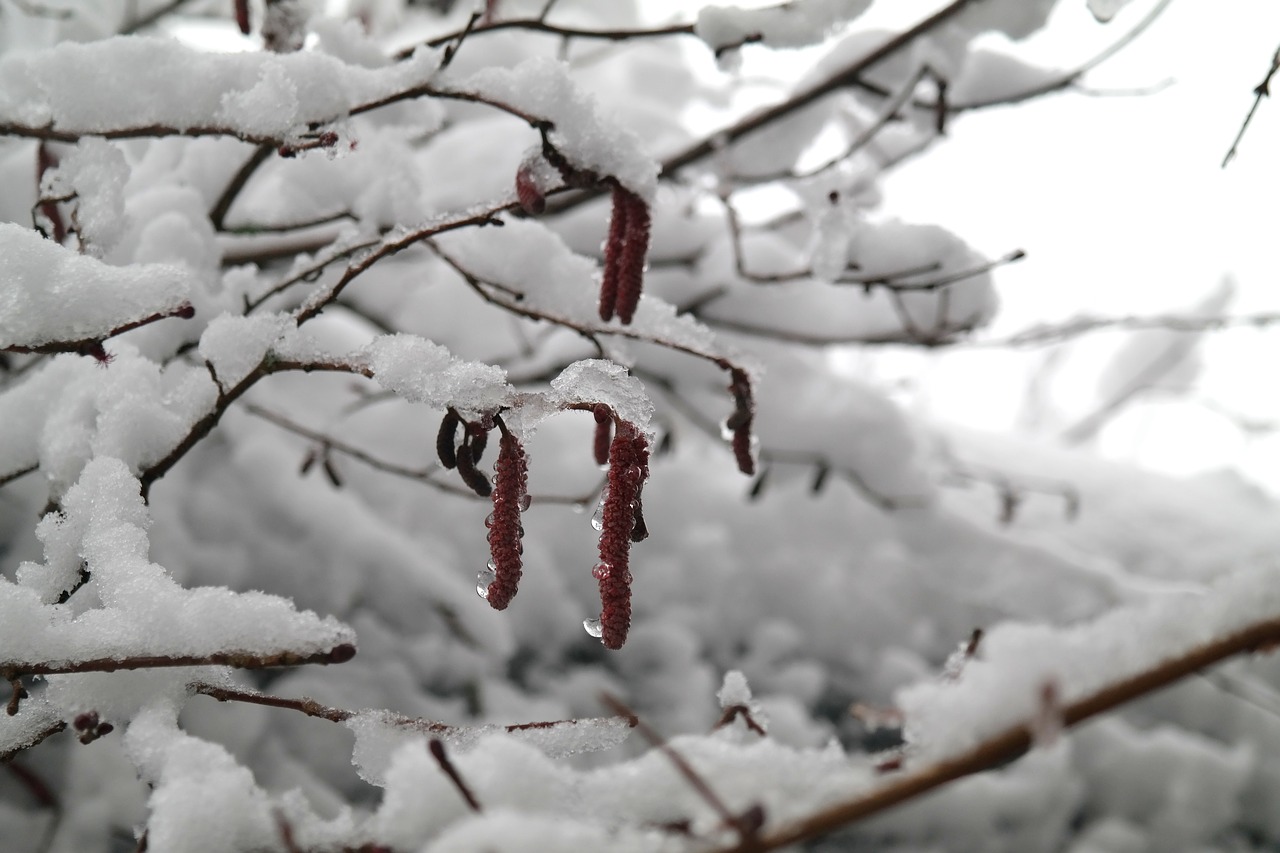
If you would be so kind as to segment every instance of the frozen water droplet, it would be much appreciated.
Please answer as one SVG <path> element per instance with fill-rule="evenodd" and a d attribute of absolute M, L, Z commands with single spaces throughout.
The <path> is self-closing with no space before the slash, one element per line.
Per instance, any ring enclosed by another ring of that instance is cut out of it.
<path fill-rule="evenodd" d="M 496 578 L 496 573 L 493 562 L 489 561 L 487 568 L 481 571 L 477 574 L 477 581 L 476 592 L 479 597 L 487 600 L 488 596 L 488 589 L 490 585 Z"/>
<path fill-rule="evenodd" d="M 591 525 L 595 530 L 600 531 L 603 529 L 604 503 L 602 500 L 598 505 L 591 519 Z"/>
<path fill-rule="evenodd" d="M 588 618 L 583 621 L 583 629 L 591 636 L 597 638 L 602 637 L 603 629 L 600 619 L 596 618 Z"/>
<path fill-rule="evenodd" d="M 486 528 L 492 528 L 495 518 L 494 513 L 490 513 L 486 518 L 484 523 L 485 523 Z"/>
<path fill-rule="evenodd" d="M 520 511 L 527 511 L 531 505 L 531 495 L 527 494 L 522 495 L 519 504 Z"/>

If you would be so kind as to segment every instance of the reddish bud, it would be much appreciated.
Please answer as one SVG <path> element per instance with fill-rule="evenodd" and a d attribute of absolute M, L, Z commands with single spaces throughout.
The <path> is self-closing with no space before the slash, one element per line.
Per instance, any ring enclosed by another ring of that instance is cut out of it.
<path fill-rule="evenodd" d="M 533 174 L 532 164 L 526 161 L 517 170 L 515 181 L 516 193 L 522 208 L 527 214 L 536 215 L 543 213 L 546 207 L 546 199 Z"/>
<path fill-rule="evenodd" d="M 461 422 L 461 416 L 450 407 L 442 420 L 437 434 L 436 443 L 437 455 L 442 466 L 447 469 L 453 469 L 457 466 L 456 451 L 456 438 L 457 428 Z"/>
<path fill-rule="evenodd" d="M 189 303 L 184 303 L 175 310 L 172 316 L 184 319 L 191 319 L 195 317 L 196 313 L 194 306 Z"/>
<path fill-rule="evenodd" d="M 522 534 L 521 513 L 527 504 L 527 481 L 528 459 L 517 438 L 503 427 L 495 469 L 493 493 L 493 512 L 490 520 L 488 533 L 494 578 L 487 588 L 486 599 L 495 610 L 504 610 L 516 594 L 522 570 Z"/>

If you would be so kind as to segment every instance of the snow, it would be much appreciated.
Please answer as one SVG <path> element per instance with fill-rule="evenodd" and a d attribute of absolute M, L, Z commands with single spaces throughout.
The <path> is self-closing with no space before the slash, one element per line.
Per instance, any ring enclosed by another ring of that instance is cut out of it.
<path fill-rule="evenodd" d="M 56 170 L 45 177 L 46 184 L 41 190 L 43 196 L 63 196 L 75 193 L 75 221 L 81 239 L 96 258 L 113 248 L 123 235 L 126 222 L 124 191 L 129 175 L 129 167 L 123 152 L 117 147 L 101 139 L 91 137 L 80 140 L 75 147 L 62 161 Z"/>
<path fill-rule="evenodd" d="M 839 25 L 853 21 L 870 7 L 872 0 L 798 0 L 758 10 L 727 6 L 707 6 L 699 10 L 694 33 L 715 50 L 738 46 L 748 41 L 756 41 L 773 48 L 798 48 L 820 43 Z"/>
<path fill-rule="evenodd" d="M 46 563 L 21 565 L 17 583 L 0 579 L 0 623 L 17 632 L 6 640 L 5 653 L 11 663 L 68 662 L 101 658 L 122 659 L 135 656 L 203 656 L 218 652 L 273 654 L 287 649 L 304 655 L 324 651 L 355 638 L 335 620 L 297 612 L 283 599 L 258 593 L 235 593 L 227 589 L 205 588 L 183 591 L 161 567 L 147 560 L 149 519 L 136 479 L 121 461 L 100 455 L 86 465 L 77 483 L 63 496 L 61 513 L 46 520 L 37 531 L 45 547 Z M 78 572 L 82 559 L 101 607 L 79 612 L 65 604 L 45 603 L 57 597 L 54 589 Z"/>
<path fill-rule="evenodd" d="M 268 314 L 245 316 L 223 314 L 211 321 L 202 334 L 199 345 L 199 353 L 208 362 L 220 386 L 224 392 L 240 384 L 263 360 L 276 342 L 292 328 L 296 328 L 291 318 L 281 314 Z"/>
<path fill-rule="evenodd" d="M 551 140 L 575 167 L 595 172 L 604 177 L 614 177 L 627 188 L 649 200 L 655 192 L 658 165 L 644 150 L 640 138 L 632 131 L 604 119 L 599 105 L 572 80 L 564 63 L 537 56 L 510 69 L 489 68 L 449 83 L 455 91 L 473 93 L 496 101 L 552 123 Z"/>
<path fill-rule="evenodd" d="M 1280 612 L 1280 592 L 1275 592 L 1278 566 L 1244 569 L 1198 593 L 1174 593 L 1160 596 L 1146 605 L 1117 609 L 1091 622 L 1064 629 L 1007 623 L 987 632 L 983 639 L 979 659 L 968 662 L 957 681 L 914 685 L 895 697 L 907 720 L 907 738 L 916 760 L 929 761 L 951 757 L 1014 724 L 1033 719 L 1043 683 L 1056 682 L 1065 705 L 1256 622 L 1275 618 Z"/>
<path fill-rule="evenodd" d="M 382 69 L 370 69 L 315 52 L 228 54 L 206 53 L 170 40 L 138 36 L 122 36 L 81 44 L 67 42 L 39 51 L 6 54 L 0 60 L 0 122 L 36 127 L 45 126 L 62 133 L 78 135 L 101 134 L 133 128 L 168 127 L 177 132 L 214 132 L 285 141 L 310 126 L 342 120 L 352 108 L 427 82 L 433 72 L 436 58 L 431 51 L 422 51 L 412 60 Z M 199 88 L 182 84 L 191 78 L 203 81 Z"/>
<path fill-rule="evenodd" d="M 837 168 L 738 194 L 738 178 L 809 163 L 861 133 L 885 106 L 860 88 L 842 92 L 724 150 L 715 180 L 656 183 L 657 160 L 770 99 L 805 90 L 893 36 L 862 27 L 758 73 L 749 49 L 741 79 L 715 73 L 704 45 L 684 39 L 570 42 L 509 29 L 470 33 L 442 73 L 440 50 L 394 60 L 391 46 L 438 37 L 487 4 L 329 3 L 299 53 L 221 55 L 166 39 L 108 36 L 125 11 L 114 0 L 48 0 L 77 12 L 64 21 L 5 6 L 0 48 L 0 217 L 0 327 L 4 349 L 73 348 L 189 302 L 196 316 L 155 322 L 76 353 L 6 352 L 0 362 L 0 477 L 38 466 L 0 489 L 0 669 L 15 670 L 31 694 L 0 719 L 0 747 L 53 789 L 60 807 L 50 851 L 98 850 L 146 830 L 152 850 L 276 849 L 309 849 L 686 851 L 731 848 L 741 841 L 670 759 L 601 707 L 601 692 L 622 698 L 737 814 L 759 807 L 766 832 L 899 781 L 894 757 L 911 773 L 1016 724 L 1039 730 L 1031 755 L 860 823 L 814 849 L 1071 851 L 1272 848 L 1280 836 L 1275 657 L 1241 659 L 1075 730 L 1057 731 L 1062 705 L 1279 612 L 1277 504 L 1235 473 L 1164 477 L 1014 434 L 978 436 L 928 418 L 929 379 L 966 352 L 910 346 L 912 334 L 955 334 L 996 317 L 999 271 L 896 296 L 865 276 L 923 287 L 985 264 L 964 222 L 903 223 L 878 210 L 884 162 L 936 138 L 925 110 L 914 110 Z M 532 460 L 521 597 L 496 614 L 473 594 L 491 508 L 436 463 L 432 436 L 447 405 L 474 421 L 500 411 Z M 580 627 L 598 611 L 591 509 L 603 484 L 586 407 L 603 402 L 653 441 L 643 509 L 652 535 L 633 550 L 634 627 L 624 649 L 608 653 Z M 989 0 L 868 72 L 866 79 L 896 92 L 924 62 L 950 80 L 955 103 L 999 99 L 1054 78 L 974 33 L 994 28 L 1019 38 L 1041 26 L 1051 4 Z M 607 206 L 596 199 L 557 215 L 570 199 L 522 121 L 476 97 L 556 122 L 550 137 L 574 166 L 614 177 L 649 200 L 655 224 L 644 295 L 632 325 L 599 322 L 596 301 Z M 766 47 L 818 43 L 862 14 L 865 1 L 811 0 L 750 10 L 705 4 L 675 9 L 716 47 L 759 34 Z M 1126 339 L 1096 385 L 1102 402 L 1141 390 L 1152 363 L 1180 358 L 1158 387 L 1196 394 L 1201 336 L 1160 330 Z M 718 428 L 734 406 L 722 359 L 751 373 L 762 474 L 743 479 Z M 222 231 L 208 215 L 257 142 L 290 143 L 317 129 L 340 134 L 334 150 L 268 160 L 249 178 Z M 40 133 L 62 163 L 43 179 L 80 235 L 57 247 L 29 229 Z M 548 22 L 601 29 L 652 25 L 662 6 L 561 0 Z M 319 655 L 359 639 L 359 655 L 341 666 L 285 666 L 268 673 L 197 663 L 214 655 Z M 505 210 L 483 228 L 456 223 L 509 206 L 522 163 L 549 198 L 540 217 Z M 737 273 L 721 190 L 743 213 L 745 268 L 797 280 L 768 284 Z M 21 850 L 51 815 L 22 795 L 2 808 Z M 977 410 L 1008 377 L 998 368 L 954 392 Z M 231 32 L 230 4 L 211 5 L 177 29 Z M 245 690 L 276 707 L 192 697 L 195 682 Z M 434 735 L 482 807 L 475 813 L 426 745 Z M 74 664 L 183 663 L 113 671 L 30 675 Z M 80 746 L 75 720 L 92 712 L 116 731 Z M 352 116 L 359 104 L 426 86 L 441 91 Z M 542 0 L 503 0 L 491 9 L 501 18 L 539 15 Z M 351 714 L 343 724 L 298 713 L 303 696 Z M 261 231 L 336 213 L 350 220 L 283 233 Z M 717 719 L 743 704 L 767 733 Z M 301 280 L 251 312 L 245 304 L 292 276 Z M 1198 317 L 1227 311 L 1225 289 L 1201 300 Z M 897 342 L 890 347 L 805 347 L 821 340 Z M 147 138 L 146 122 L 206 137 Z M 59 722 L 72 730 L 32 747 Z"/>
<path fill-rule="evenodd" d="M 504 405 L 510 390 L 505 372 L 496 366 L 464 361 L 455 357 L 445 348 L 419 337 L 404 333 L 376 338 L 362 353 L 379 384 L 406 399 L 440 409 L 450 405 L 471 413 L 492 412 Z"/>
<path fill-rule="evenodd" d="M 78 254 L 45 239 L 32 230 L 10 223 L 0 223 L 0 262 L 6 273 L 0 280 L 0 349 L 38 347 L 61 341 L 79 341 L 104 337 L 119 327 L 156 315 L 171 314 L 186 302 L 193 282 L 188 272 L 174 266 L 145 264 L 123 268 L 109 266 L 90 256 Z"/>

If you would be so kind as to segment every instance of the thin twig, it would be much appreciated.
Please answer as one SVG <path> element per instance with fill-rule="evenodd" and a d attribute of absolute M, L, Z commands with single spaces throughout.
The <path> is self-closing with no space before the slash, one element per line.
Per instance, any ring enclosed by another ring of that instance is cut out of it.
<path fill-rule="evenodd" d="M 1239 144 L 1252 121 L 1264 98 L 1270 96 L 1270 83 L 1275 74 L 1280 71 L 1280 49 L 1279 47 L 1271 59 L 1271 65 L 1262 81 L 1253 90 L 1254 100 L 1220 166 L 1225 168 L 1237 154 Z"/>
<path fill-rule="evenodd" d="M 472 811 L 478 813 L 482 811 L 481 807 L 474 794 L 448 756 L 443 741 L 438 738 L 432 738 L 429 742 L 429 751 L 447 777 L 449 778 Z"/>

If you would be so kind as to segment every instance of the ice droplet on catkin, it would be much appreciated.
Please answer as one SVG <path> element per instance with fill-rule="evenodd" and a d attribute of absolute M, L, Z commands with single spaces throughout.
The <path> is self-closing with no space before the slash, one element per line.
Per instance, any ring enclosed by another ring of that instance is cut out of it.
<path fill-rule="evenodd" d="M 583 628 L 589 635 L 595 638 L 601 638 L 603 633 L 603 627 L 600 618 L 590 618 L 583 620 Z"/>
<path fill-rule="evenodd" d="M 477 584 L 476 591 L 478 596 L 483 599 L 488 599 L 488 590 L 490 585 L 496 578 L 496 567 L 491 559 L 487 564 L 485 569 L 481 570 L 477 575 Z"/>

